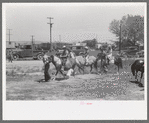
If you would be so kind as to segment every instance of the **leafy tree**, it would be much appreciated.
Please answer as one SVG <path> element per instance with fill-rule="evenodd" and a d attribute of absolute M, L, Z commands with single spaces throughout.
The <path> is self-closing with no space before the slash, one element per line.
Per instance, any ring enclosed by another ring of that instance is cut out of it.
<path fill-rule="evenodd" d="M 117 36 L 115 37 L 119 37 L 120 35 L 120 25 L 121 27 L 121 36 L 122 42 L 124 41 L 128 41 L 133 43 L 134 46 L 136 43 L 136 41 L 144 41 L 144 17 L 137 15 L 134 16 L 130 15 L 126 15 L 128 16 L 123 16 L 121 20 L 120 21 L 118 20 L 113 20 L 110 24 L 109 28 L 110 32 L 111 32 Z"/>
<path fill-rule="evenodd" d="M 87 46 L 91 48 L 95 48 L 96 44 L 97 44 L 97 40 L 95 39 L 91 40 L 86 40 L 81 43 L 86 43 Z"/>

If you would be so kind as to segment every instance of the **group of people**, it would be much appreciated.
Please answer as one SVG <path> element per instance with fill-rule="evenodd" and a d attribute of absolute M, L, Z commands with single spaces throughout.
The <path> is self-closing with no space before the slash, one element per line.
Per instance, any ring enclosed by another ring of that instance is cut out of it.
<path fill-rule="evenodd" d="M 63 46 L 63 52 L 62 52 L 59 50 L 57 50 L 56 55 L 58 57 L 62 60 L 62 66 L 61 71 L 64 71 L 65 65 L 67 61 L 68 58 L 73 58 L 73 59 L 77 58 L 75 56 L 75 54 L 72 50 L 65 46 Z M 110 57 L 112 56 L 112 48 L 109 44 L 105 49 L 105 47 L 101 47 L 100 49 L 103 55 L 104 53 L 105 57 L 103 58 L 105 62 L 106 61 L 110 61 Z M 84 52 L 82 53 L 81 53 L 84 58 L 85 62 L 84 65 L 90 65 L 89 61 L 90 62 L 89 50 L 90 52 L 89 47 L 85 46 L 84 48 Z M 45 69 L 45 74 L 46 72 L 45 76 L 49 76 L 47 77 L 49 78 L 44 80 L 48 80 L 50 79 L 50 75 L 48 74 L 49 64 L 46 64 Z M 98 56 L 97 57 L 98 59 Z"/>
<path fill-rule="evenodd" d="M 100 50 L 102 54 L 104 57 L 105 62 L 108 64 L 109 64 L 110 59 L 111 61 L 112 53 L 112 46 L 107 44 L 103 45 L 100 47 Z M 58 57 L 62 58 L 65 57 L 66 58 L 70 57 L 71 58 L 75 58 L 75 56 L 72 50 L 68 48 L 65 46 L 63 46 L 63 51 L 61 55 Z M 85 59 L 85 65 L 88 65 L 89 59 L 89 47 L 85 46 L 84 49 L 83 55 Z M 59 54 L 58 51 L 57 54 Z"/>
<path fill-rule="evenodd" d="M 63 48 L 63 50 L 62 54 L 58 57 L 62 58 L 66 57 L 65 58 L 71 57 L 69 58 L 75 58 L 75 53 L 69 48 L 65 46 L 63 46 L 62 50 Z M 86 65 L 88 64 L 89 52 L 89 48 L 86 46 L 84 49 L 83 55 L 85 58 L 86 63 L 85 61 Z M 59 55 L 60 54 L 58 50 L 56 54 L 57 55 Z"/>

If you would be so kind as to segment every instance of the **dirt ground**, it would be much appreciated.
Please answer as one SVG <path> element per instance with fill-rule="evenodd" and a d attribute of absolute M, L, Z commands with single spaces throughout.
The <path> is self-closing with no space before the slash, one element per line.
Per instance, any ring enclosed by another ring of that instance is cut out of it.
<path fill-rule="evenodd" d="M 79 73 L 74 77 L 73 76 L 68 79 L 63 79 L 62 75 L 58 75 L 56 80 L 47 82 L 38 82 L 42 79 L 44 79 L 43 69 L 43 65 L 42 61 L 15 61 L 12 63 L 6 63 L 6 99 L 9 100 L 102 100 L 144 100 L 144 94 L 143 87 L 139 87 L 138 84 L 134 80 L 131 73 L 130 66 L 134 61 L 134 60 L 130 59 L 132 60 L 123 60 L 123 68 L 120 72 L 120 74 L 117 74 L 117 70 L 114 68 L 116 68 L 112 63 L 108 68 L 109 70 L 107 74 L 102 73 L 98 75 L 94 73 L 95 71 L 91 74 L 89 74 L 89 68 L 85 68 L 85 74 L 83 75 Z M 51 63 L 49 72 L 52 77 L 55 72 L 54 66 Z M 144 84 L 144 77 L 141 82 Z"/>

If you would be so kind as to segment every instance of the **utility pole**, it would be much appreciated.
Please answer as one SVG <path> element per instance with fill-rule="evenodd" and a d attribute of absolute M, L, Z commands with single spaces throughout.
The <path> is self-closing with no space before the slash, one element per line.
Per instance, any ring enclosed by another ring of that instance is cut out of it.
<path fill-rule="evenodd" d="M 119 55 L 121 52 L 121 25 L 122 25 L 120 21 L 120 27 L 119 40 Z"/>
<path fill-rule="evenodd" d="M 9 34 L 6 35 L 9 35 L 9 45 L 11 43 L 10 40 L 10 35 L 13 35 L 11 34 L 10 34 L 10 30 L 13 30 L 11 29 L 7 29 L 9 30 Z"/>
<path fill-rule="evenodd" d="M 32 57 L 33 55 L 33 42 L 34 38 L 33 40 L 34 35 L 31 35 L 32 39 L 32 44 L 31 42 L 32 46 Z"/>
<path fill-rule="evenodd" d="M 50 24 L 50 50 L 52 50 L 52 26 L 53 22 L 52 24 L 51 21 L 51 19 L 55 19 L 51 17 L 48 17 L 46 18 L 50 20 L 50 23 L 46 23 L 49 24 Z"/>
<path fill-rule="evenodd" d="M 61 41 L 61 35 L 59 35 L 59 36 L 60 48 L 62 47 L 61 44 L 62 46 Z"/>

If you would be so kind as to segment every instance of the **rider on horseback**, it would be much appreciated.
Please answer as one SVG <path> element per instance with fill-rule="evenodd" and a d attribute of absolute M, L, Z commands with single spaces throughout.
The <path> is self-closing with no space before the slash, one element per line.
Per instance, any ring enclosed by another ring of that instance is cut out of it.
<path fill-rule="evenodd" d="M 85 58 L 85 65 L 88 65 L 89 59 L 89 48 L 87 46 L 84 48 L 85 50 L 84 54 Z"/>
<path fill-rule="evenodd" d="M 112 46 L 107 44 L 106 42 L 106 44 L 100 47 L 100 49 L 102 53 L 102 54 L 105 58 L 105 61 L 108 65 L 109 63 L 109 62 L 112 56 Z"/>
<path fill-rule="evenodd" d="M 65 47 L 67 46 L 63 46 L 63 52 L 61 56 L 62 57 L 68 57 L 69 56 L 69 52 L 68 48 Z"/>
<path fill-rule="evenodd" d="M 62 46 L 63 52 L 60 56 L 61 60 L 62 58 L 62 64 L 63 62 L 62 66 L 63 64 L 62 70 L 64 70 L 64 59 L 67 59 L 69 55 L 69 51 L 67 47 L 66 49 L 66 46 L 63 46 L 63 48 Z"/>
<path fill-rule="evenodd" d="M 101 66 L 105 69 L 103 70 L 107 72 L 108 71 L 107 64 L 108 66 L 108 62 L 107 51 L 108 47 L 107 43 L 105 44 L 100 47 L 101 53 Z"/>
<path fill-rule="evenodd" d="M 62 69 L 64 69 L 65 62 L 67 61 L 68 56 L 69 57 L 71 58 L 75 58 L 75 57 L 71 50 L 65 46 L 63 46 L 63 50 L 64 50 L 61 56 L 60 56 L 62 59 L 63 65 Z M 66 61 L 64 61 L 65 59 Z"/>
<path fill-rule="evenodd" d="M 108 65 L 109 63 L 109 62 L 112 57 L 112 46 L 110 45 L 108 45 L 107 50 L 107 55 Z"/>

